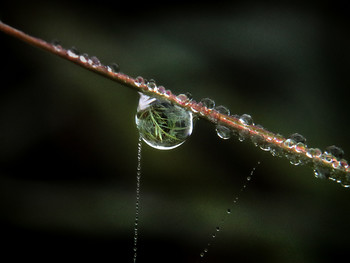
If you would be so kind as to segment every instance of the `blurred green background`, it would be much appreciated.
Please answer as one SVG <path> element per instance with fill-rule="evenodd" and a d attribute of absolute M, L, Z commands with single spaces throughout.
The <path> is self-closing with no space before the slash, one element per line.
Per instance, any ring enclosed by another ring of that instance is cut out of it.
<path fill-rule="evenodd" d="M 350 159 L 348 100 L 350 57 L 349 24 L 349 4 L 339 1 L 310 4 L 267 1 L 263 3 L 252 1 L 201 4 L 194 2 L 112 2 L 76 2 L 46 1 L 30 3 L 23 1 L 6 1 L 1 4 L 0 19 L 25 32 L 49 41 L 57 38 L 66 49 L 74 45 L 80 51 L 96 56 L 105 64 L 118 62 L 123 72 L 135 77 L 139 75 L 150 78 L 176 93 L 191 92 L 196 100 L 208 97 L 229 108 L 233 114 L 250 113 L 256 122 L 270 130 L 285 135 L 298 132 L 307 137 L 309 146 L 322 148 L 334 144 L 344 148 L 346 159 Z M 54 259 L 132 262 L 138 134 L 133 120 L 139 98 L 136 92 L 92 73 L 73 64 L 0 33 L 2 60 L 0 107 L 0 179 L 1 257 L 15 259 L 34 259 L 38 262 L 50 262 Z M 256 148 L 249 142 L 240 142 L 235 138 L 225 141 L 219 139 L 212 124 L 199 119 L 191 137 L 180 147 L 171 151 L 157 151 L 144 144 L 142 155 L 142 172 L 138 262 L 200 262 L 199 255 L 209 241 L 213 244 L 202 262 L 333 262 L 347 257 L 349 244 L 350 190 L 330 181 L 316 180 L 310 167 L 295 167 Z M 238 205 L 233 206 L 233 201 L 257 161 L 261 162 L 247 188 L 239 197 Z M 210 237 L 230 206 L 232 211 L 214 242 Z"/>

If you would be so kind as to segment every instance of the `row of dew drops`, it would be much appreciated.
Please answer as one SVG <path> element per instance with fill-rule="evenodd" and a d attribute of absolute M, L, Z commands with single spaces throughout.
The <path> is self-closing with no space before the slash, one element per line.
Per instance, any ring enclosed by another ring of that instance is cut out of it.
<path fill-rule="evenodd" d="M 96 56 L 90 56 L 86 53 L 80 53 L 78 49 L 74 46 L 66 50 L 67 55 L 71 58 L 74 59 L 79 59 L 81 63 L 88 64 L 94 68 L 101 67 L 105 67 L 108 72 L 113 73 L 118 73 L 120 72 L 120 68 L 118 64 L 113 62 L 111 65 L 107 65 L 107 66 L 103 65 L 100 61 Z M 65 50 L 61 45 L 59 41 L 54 39 L 51 43 L 54 47 L 57 52 L 61 52 Z"/>
<path fill-rule="evenodd" d="M 308 148 L 306 142 L 306 138 L 298 133 L 291 134 L 286 140 L 281 134 L 276 134 L 275 140 L 284 140 L 283 145 L 294 151 L 285 151 L 280 147 L 275 144 L 269 143 L 261 136 L 251 135 L 248 130 L 235 131 L 221 123 L 216 123 L 216 132 L 219 138 L 226 140 L 231 138 L 235 134 L 241 143 L 250 137 L 253 144 L 262 150 L 270 152 L 273 156 L 280 157 L 285 157 L 294 165 L 301 165 L 312 164 L 315 177 L 321 179 L 328 178 L 341 184 L 345 187 L 350 187 L 350 177 L 349 172 L 350 168 L 346 160 L 343 159 L 344 151 L 340 148 L 334 145 L 327 147 L 324 152 L 317 148 Z M 189 106 L 192 112 L 196 113 L 203 114 L 203 107 L 209 112 L 213 110 L 219 113 L 230 116 L 230 110 L 221 105 L 216 106 L 214 101 L 209 98 L 204 98 L 197 103 L 192 97 L 190 93 L 182 94 L 175 96 L 170 90 L 166 90 L 163 86 L 157 86 L 156 82 L 152 79 L 148 80 L 138 75 L 135 79 L 135 85 L 139 87 L 144 87 L 145 91 L 150 91 L 166 97 L 172 97 L 178 103 L 185 106 Z M 79 59 L 82 63 L 86 63 L 94 67 L 105 67 L 108 72 L 115 73 L 120 73 L 120 67 L 116 62 L 110 65 L 104 66 L 96 56 L 90 56 L 85 53 L 81 53 L 74 47 L 66 50 L 68 56 L 74 59 Z M 254 126 L 260 128 L 264 128 L 258 124 L 254 124 L 253 119 L 248 113 L 241 115 L 231 115 L 233 117 L 237 118 L 241 124 L 248 126 Z M 64 50 L 58 41 L 54 40 L 52 43 L 57 52 Z M 297 154 L 306 150 L 307 159 L 302 155 Z M 323 162 L 329 163 L 334 169 L 324 165 Z M 205 115 L 210 118 L 210 114 Z"/>
<path fill-rule="evenodd" d="M 344 158 L 344 152 L 340 147 L 333 145 L 327 147 L 323 152 L 318 148 L 308 148 L 306 138 L 302 135 L 298 133 L 294 133 L 285 139 L 281 134 L 276 134 L 274 140 L 282 142 L 289 151 L 284 150 L 276 144 L 267 142 L 261 135 L 251 135 L 247 129 L 238 131 L 232 129 L 221 123 L 216 123 L 216 132 L 219 138 L 226 140 L 231 138 L 233 135 L 237 136 L 239 141 L 242 142 L 249 138 L 254 145 L 264 151 L 270 152 L 273 156 L 280 157 L 286 157 L 292 165 L 312 165 L 315 177 L 321 179 L 329 178 L 345 187 L 350 187 L 350 167 Z M 208 112 L 214 110 L 219 113 L 236 118 L 242 124 L 246 126 L 252 126 L 263 129 L 260 124 L 255 124 L 252 117 L 248 114 L 238 115 L 230 115 L 230 110 L 221 105 L 216 106 L 214 100 L 207 98 L 203 98 L 198 103 L 193 100 L 190 93 L 182 94 L 175 96 L 170 90 L 166 90 L 163 86 L 157 86 L 155 81 L 152 79 L 148 81 L 140 76 L 135 79 L 135 83 L 139 86 L 144 86 L 146 91 L 151 91 L 166 97 L 171 97 L 180 104 L 185 106 L 189 106 L 192 112 L 199 114 L 206 115 L 202 112 Z M 325 167 L 324 162 L 332 165 Z M 210 118 L 210 113 L 205 116 Z M 306 152 L 306 156 L 300 153 Z M 203 106 L 206 110 L 203 111 Z"/>

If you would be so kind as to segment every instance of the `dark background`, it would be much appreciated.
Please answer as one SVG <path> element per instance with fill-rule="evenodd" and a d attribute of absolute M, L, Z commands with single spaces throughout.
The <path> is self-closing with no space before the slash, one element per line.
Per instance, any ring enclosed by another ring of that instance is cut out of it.
<path fill-rule="evenodd" d="M 126 74 L 154 79 L 175 93 L 190 92 L 197 101 L 206 96 L 227 107 L 235 114 L 251 113 L 256 123 L 286 136 L 297 131 L 307 137 L 309 146 L 322 148 L 334 144 L 343 148 L 349 160 L 350 145 L 348 141 L 349 121 L 348 97 L 350 60 L 349 19 L 349 3 L 334 1 L 311 4 L 281 1 L 213 3 L 179 2 L 175 1 L 131 3 L 97 1 L 92 3 L 51 1 L 29 3 L 22 1 L 6 1 L 1 4 L 0 19 L 25 32 L 49 41 L 57 38 L 66 49 L 74 45 L 82 52 L 97 56 L 105 65 L 116 61 Z M 132 262 L 138 134 L 133 120 L 139 98 L 136 92 L 92 73 L 73 64 L 0 33 L 2 56 L 0 99 L 0 179 L 1 257 L 13 259 L 33 259 L 37 262 L 50 262 L 55 259 L 106 262 Z M 193 135 L 182 146 L 171 151 L 159 151 L 144 145 L 142 156 L 142 179 L 138 262 L 198 262 L 200 253 L 209 241 L 213 244 L 202 262 L 336 262 L 347 258 L 350 239 L 349 219 L 350 190 L 330 181 L 316 180 L 310 167 L 295 167 L 256 148 L 249 142 L 240 142 L 235 138 L 226 141 L 219 139 L 212 124 L 201 120 L 196 123 Z M 240 194 L 238 206 L 232 204 L 251 170 L 261 161 L 246 190 Z M 230 206 L 232 209 L 214 243 L 210 237 Z"/>

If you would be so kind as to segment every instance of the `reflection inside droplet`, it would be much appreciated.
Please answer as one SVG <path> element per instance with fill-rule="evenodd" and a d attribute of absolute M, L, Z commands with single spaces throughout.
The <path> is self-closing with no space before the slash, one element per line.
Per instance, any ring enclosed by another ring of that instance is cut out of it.
<path fill-rule="evenodd" d="M 184 143 L 187 138 L 191 135 L 193 127 L 193 120 L 192 113 L 176 105 L 174 105 L 164 100 L 156 99 L 140 93 L 140 98 L 135 119 L 137 127 L 143 140 L 150 146 L 157 149 L 166 150 L 172 149 L 179 146 Z"/>

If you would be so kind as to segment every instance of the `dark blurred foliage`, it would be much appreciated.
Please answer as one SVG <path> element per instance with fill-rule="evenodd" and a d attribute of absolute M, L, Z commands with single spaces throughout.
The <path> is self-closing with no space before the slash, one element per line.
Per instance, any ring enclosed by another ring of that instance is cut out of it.
<path fill-rule="evenodd" d="M 347 1 L 315 2 L 311 4 L 282 1 L 207 3 L 169 1 L 161 2 L 114 2 L 3 1 L 0 10 L 1 20 L 30 34 L 48 40 L 59 39 L 64 47 L 76 46 L 80 51 L 99 57 L 103 63 L 118 62 L 124 73 L 153 79 L 177 93 L 191 92 L 195 100 L 208 96 L 237 114 L 250 113 L 256 122 L 273 131 L 287 135 L 298 131 L 308 139 L 308 145 L 322 148 L 334 144 L 344 148 L 346 159 L 350 159 L 348 98 L 350 59 L 349 22 L 349 5 Z M 2 57 L 0 100 L 0 172 L 1 258 L 32 259 L 38 262 L 50 262 L 54 259 L 107 261 L 132 262 L 132 254 L 138 132 L 133 121 L 139 96 L 136 92 L 80 68 L 73 64 L 0 33 Z M 212 124 L 199 120 L 191 137 L 183 146 L 171 151 L 158 151 L 144 145 L 142 160 L 142 180 L 138 262 L 197 262 L 201 251 L 210 240 L 212 234 L 252 169 L 261 161 L 247 189 L 241 195 L 203 262 L 334 262 L 348 255 L 350 210 L 350 191 L 333 182 L 314 179 L 311 167 L 295 167 L 256 148 L 249 142 L 240 143 L 236 138 L 225 141 L 219 139 Z"/>

